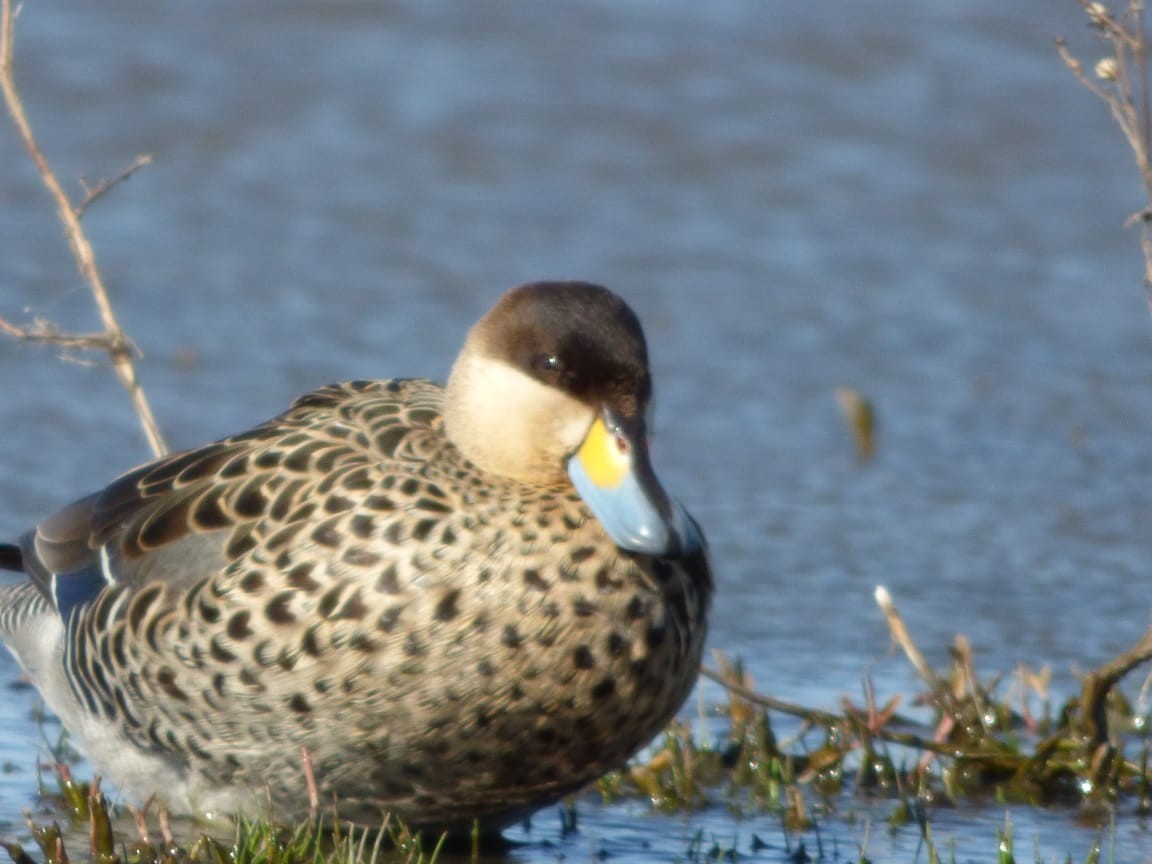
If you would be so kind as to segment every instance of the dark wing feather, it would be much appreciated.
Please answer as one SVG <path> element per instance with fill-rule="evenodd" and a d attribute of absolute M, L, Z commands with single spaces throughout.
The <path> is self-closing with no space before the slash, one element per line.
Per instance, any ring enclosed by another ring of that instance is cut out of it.
<path fill-rule="evenodd" d="M 0 569 L 23 572 L 24 568 L 23 556 L 19 547 L 14 545 L 6 544 L 0 544 Z"/>
<path fill-rule="evenodd" d="M 217 517 L 206 523 L 195 516 L 200 502 L 213 495 L 211 479 L 183 485 L 148 482 L 155 470 L 164 468 L 166 459 L 125 474 L 105 489 L 62 508 L 21 539 L 22 559 L 29 577 L 66 618 L 72 608 L 93 599 L 110 584 L 125 584 L 136 587 L 153 578 L 162 578 L 171 588 L 183 587 L 217 570 L 223 565 L 223 539 L 218 533 L 231 524 Z M 188 454 L 181 453 L 170 458 L 182 462 Z M 205 448 L 214 451 L 227 445 L 219 444 Z"/>
<path fill-rule="evenodd" d="M 396 385 L 389 382 L 351 382 L 324 388 L 299 398 L 287 412 L 246 432 L 203 447 L 174 454 L 124 474 L 101 491 L 64 507 L 22 538 L 19 550 L 6 552 L 0 546 L 0 566 L 25 570 L 39 589 L 66 616 L 72 607 L 92 600 L 111 583 L 136 589 L 149 582 L 161 581 L 167 589 L 179 591 L 220 570 L 235 550 L 243 548 L 252 524 L 260 519 L 289 520 L 302 510 L 300 501 L 338 465 L 363 464 L 370 459 L 357 412 L 363 405 L 362 397 L 394 392 Z"/>
<path fill-rule="evenodd" d="M 58 573 L 69 572 L 87 566 L 93 553 L 88 543 L 90 518 L 99 493 L 78 500 L 62 508 L 41 522 L 37 528 L 23 537 L 21 543 L 24 559 L 30 575 L 38 581 L 42 573 Z"/>

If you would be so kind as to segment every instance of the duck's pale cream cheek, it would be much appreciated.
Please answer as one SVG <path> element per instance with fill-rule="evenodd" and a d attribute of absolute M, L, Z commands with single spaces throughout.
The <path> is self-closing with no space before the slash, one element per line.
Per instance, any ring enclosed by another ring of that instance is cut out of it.
<path fill-rule="evenodd" d="M 564 455 L 572 454 L 581 446 L 596 418 L 595 414 L 585 404 L 559 393 L 566 401 L 566 406 L 552 414 L 553 421 L 556 425 L 554 435 L 561 442 Z"/>
<path fill-rule="evenodd" d="M 450 380 L 446 416 L 449 437 L 476 463 L 493 472 L 529 480 L 544 479 L 543 475 L 564 471 L 563 460 L 579 448 L 596 416 L 593 408 L 557 389 L 547 386 L 503 361 L 474 356 L 459 360 Z"/>

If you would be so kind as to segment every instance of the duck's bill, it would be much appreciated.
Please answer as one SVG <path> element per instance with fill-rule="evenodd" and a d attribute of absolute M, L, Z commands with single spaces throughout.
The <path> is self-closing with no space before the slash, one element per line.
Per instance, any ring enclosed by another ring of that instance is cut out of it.
<path fill-rule="evenodd" d="M 700 536 L 694 522 L 681 505 L 666 494 L 656 478 L 650 463 L 643 420 L 622 421 L 606 408 L 593 424 L 581 446 L 568 462 L 568 471 L 575 488 L 616 544 L 626 550 L 648 555 L 671 556 L 694 552 L 700 545 Z"/>

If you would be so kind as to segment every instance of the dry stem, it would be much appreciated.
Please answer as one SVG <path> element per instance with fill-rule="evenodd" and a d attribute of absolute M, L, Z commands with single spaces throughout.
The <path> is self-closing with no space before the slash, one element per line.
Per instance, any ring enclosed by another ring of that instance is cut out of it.
<path fill-rule="evenodd" d="M 901 616 L 896 608 L 889 592 L 884 586 L 877 586 L 874 592 L 874 598 L 884 614 L 894 641 L 899 645 L 919 674 L 934 692 L 938 689 L 938 680 L 935 673 L 911 638 Z"/>
<path fill-rule="evenodd" d="M 315 778 L 313 761 L 308 746 L 300 746 L 302 768 L 305 775 L 310 804 L 309 817 L 310 821 L 316 822 L 319 810 L 319 794 Z"/>
<path fill-rule="evenodd" d="M 1078 0 L 1101 38 L 1112 53 L 1096 64 L 1093 71 L 1098 80 L 1091 79 L 1079 61 L 1071 53 L 1063 39 L 1057 39 L 1057 49 L 1063 61 L 1083 85 L 1106 104 L 1131 149 L 1144 186 L 1146 206 L 1125 223 L 1141 222 L 1141 244 L 1145 265 L 1144 283 L 1147 303 L 1152 310 L 1152 113 L 1147 64 L 1143 0 L 1130 0 L 1121 16 L 1114 16 L 1102 3 Z M 1091 741 L 1102 744 L 1107 741 L 1105 702 L 1110 691 L 1129 671 L 1152 658 L 1152 630 L 1149 630 L 1133 648 L 1084 677 L 1081 698 L 1081 723 L 1085 734 Z"/>
<path fill-rule="evenodd" d="M 1089 739 L 1098 743 L 1105 743 L 1108 737 L 1106 707 L 1106 700 L 1109 692 L 1128 672 L 1152 659 L 1152 629 L 1149 629 L 1132 648 L 1088 674 L 1084 678 L 1081 691 L 1081 721 L 1084 733 Z"/>
<path fill-rule="evenodd" d="M 84 188 L 86 193 L 85 198 L 73 208 L 77 219 L 81 218 L 88 207 L 113 188 L 128 179 L 137 171 L 151 163 L 152 157 L 148 154 L 141 154 L 125 169 L 119 174 L 112 178 L 106 178 L 99 181 L 95 186 L 89 187 L 85 181 L 81 178 L 81 184 Z"/>
<path fill-rule="evenodd" d="M 755 692 L 725 676 L 719 672 L 707 666 L 702 666 L 700 670 L 701 675 L 723 686 L 731 693 L 752 704 L 800 718 L 811 724 L 831 727 L 841 725 L 847 716 L 802 706 Z M 917 735 L 881 728 L 873 730 L 868 730 L 872 737 L 917 749 L 943 754 L 952 754 L 952 749 L 941 743 L 929 740 Z"/>
<path fill-rule="evenodd" d="M 0 0 L 0 90 L 13 123 L 55 205 L 80 273 L 89 286 L 105 330 L 101 335 L 73 336 L 59 333 L 39 323 L 25 329 L 0 319 L 0 330 L 15 338 L 103 351 L 107 353 L 122 384 L 128 392 L 151 448 L 157 456 L 165 454 L 167 449 L 145 394 L 138 381 L 133 360 L 133 346 L 118 322 L 96 263 L 94 252 L 80 224 L 80 218 L 87 207 L 108 190 L 150 161 L 150 157 L 140 157 L 122 174 L 89 190 L 80 206 L 74 206 L 39 147 L 28 120 L 15 83 L 13 53 L 15 20 L 11 0 Z"/>
<path fill-rule="evenodd" d="M 1088 15 L 1091 23 L 1112 53 L 1095 65 L 1093 72 L 1099 80 L 1093 80 L 1061 37 L 1056 43 L 1060 57 L 1085 88 L 1105 103 L 1131 149 L 1144 186 L 1146 205 L 1128 219 L 1126 224 L 1141 222 L 1141 246 L 1145 263 L 1144 281 L 1147 301 L 1152 311 L 1152 115 L 1147 70 L 1146 43 L 1143 26 L 1143 0 L 1130 0 L 1122 16 L 1116 18 L 1100 3 L 1089 0 L 1078 0 Z"/>
<path fill-rule="evenodd" d="M 166 806 L 159 803 L 157 813 L 158 821 L 165 850 L 172 850 L 175 846 L 175 837 L 172 829 L 170 816 Z"/>

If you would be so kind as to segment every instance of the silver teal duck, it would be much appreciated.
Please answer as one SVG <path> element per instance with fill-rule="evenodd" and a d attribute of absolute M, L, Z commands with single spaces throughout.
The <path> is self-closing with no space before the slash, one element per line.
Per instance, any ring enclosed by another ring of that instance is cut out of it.
<path fill-rule="evenodd" d="M 475 823 L 490 833 L 582 787 L 627 760 L 671 719 L 694 685 L 705 637 L 712 577 L 701 527 L 661 487 L 648 456 L 652 386 L 645 339 L 634 312 L 602 286 L 570 282 L 529 284 L 510 291 L 472 328 L 445 386 L 414 379 L 351 381 L 308 393 L 275 419 L 235 436 L 143 465 L 49 517 L 13 545 L 0 547 L 0 566 L 27 574 L 24 581 L 0 588 L 0 636 L 97 770 L 132 800 L 157 799 L 175 813 L 301 818 L 310 812 L 302 756 L 306 750 L 322 802 L 335 801 L 340 818 L 375 824 L 388 812 L 418 828 L 455 830 Z"/>

